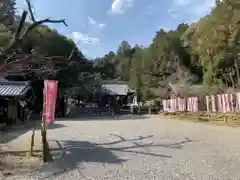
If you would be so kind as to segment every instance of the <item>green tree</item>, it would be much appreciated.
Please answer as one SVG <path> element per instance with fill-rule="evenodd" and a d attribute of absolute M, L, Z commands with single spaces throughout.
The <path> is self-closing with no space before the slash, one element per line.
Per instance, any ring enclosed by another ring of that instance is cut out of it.
<path fill-rule="evenodd" d="M 105 79 L 108 77 L 127 81 L 133 88 L 141 90 L 146 99 L 152 98 L 153 93 L 160 90 L 166 92 L 170 83 L 179 89 L 189 87 L 193 84 L 202 84 L 212 91 L 216 92 L 226 87 L 240 88 L 240 60 L 239 55 L 240 47 L 239 43 L 240 39 L 240 25 L 239 21 L 240 15 L 240 5 L 238 1 L 234 0 L 223 0 L 221 1 L 216 1 L 216 5 L 208 15 L 200 19 L 200 21 L 192 24 L 180 24 L 176 29 L 168 31 L 161 29 L 157 32 L 151 43 L 148 47 L 143 47 L 139 45 L 131 47 L 127 41 L 122 41 L 114 56 L 109 59 L 112 68 L 109 68 L 109 63 L 102 63 L 102 73 Z M 112 72 L 107 74 L 103 72 L 110 72 L 106 69 L 112 69 L 115 73 Z M 106 61 L 106 57 L 98 59 L 102 62 Z"/>
<path fill-rule="evenodd" d="M 2 24 L 9 25 L 13 24 L 13 23 L 15 19 L 15 0 L 1 0 L 0 5 L 0 23 Z"/>

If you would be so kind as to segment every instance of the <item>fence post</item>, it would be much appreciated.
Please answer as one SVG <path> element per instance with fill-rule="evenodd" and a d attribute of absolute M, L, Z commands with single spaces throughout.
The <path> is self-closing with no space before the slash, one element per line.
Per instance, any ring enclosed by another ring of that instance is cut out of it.
<path fill-rule="evenodd" d="M 209 106 L 211 101 L 209 100 L 209 96 L 204 97 L 206 98 L 207 109 L 208 117 L 208 121 L 210 121 L 211 116 L 210 111 L 210 107 Z"/>
<path fill-rule="evenodd" d="M 35 128 L 33 128 L 31 137 L 30 150 L 30 155 L 33 156 L 33 152 L 34 142 L 35 132 Z"/>

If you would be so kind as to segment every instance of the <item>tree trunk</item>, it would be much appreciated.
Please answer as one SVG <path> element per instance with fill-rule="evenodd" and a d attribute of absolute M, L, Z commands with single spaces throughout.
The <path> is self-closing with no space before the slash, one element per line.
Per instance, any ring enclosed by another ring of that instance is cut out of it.
<path fill-rule="evenodd" d="M 230 67 L 229 70 L 229 75 L 232 85 L 233 89 L 235 89 L 236 85 L 234 81 L 234 80 Z"/>
<path fill-rule="evenodd" d="M 239 67 L 237 63 L 236 59 L 234 59 L 234 64 L 237 78 L 237 86 L 240 87 L 240 76 Z"/>

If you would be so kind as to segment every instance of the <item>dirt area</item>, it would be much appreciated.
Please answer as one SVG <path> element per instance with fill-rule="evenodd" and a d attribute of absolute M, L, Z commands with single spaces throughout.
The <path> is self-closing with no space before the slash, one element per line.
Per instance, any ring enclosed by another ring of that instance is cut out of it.
<path fill-rule="evenodd" d="M 20 154 L 6 153 L 2 153 L 0 156 L 0 176 L 1 178 L 22 173 L 28 172 L 31 168 L 35 168 L 41 164 L 40 159 L 37 157 L 32 157 L 26 154 Z"/>
<path fill-rule="evenodd" d="M 27 173 L 39 169 L 43 164 L 42 155 L 41 136 L 41 132 L 39 126 L 34 126 L 36 125 L 31 123 L 26 126 L 22 125 L 21 126 L 17 126 L 5 132 L 1 132 L 0 145 L 0 179 L 12 176 L 17 176 L 18 174 Z M 60 150 L 56 141 L 47 140 L 51 150 L 51 153 L 55 158 L 61 155 L 61 148 Z M 33 127 L 35 127 L 34 148 L 33 155 L 30 155 L 30 147 L 32 131 Z M 59 126 L 56 122 L 50 129 Z"/>
<path fill-rule="evenodd" d="M 30 148 L 31 130 L 34 126 L 36 129 L 40 129 L 38 128 L 35 123 L 28 123 L 27 125 L 21 124 L 23 125 L 18 125 L 0 132 L 0 178 L 2 178 L 13 175 L 24 173 L 29 171 L 33 168 L 36 168 L 42 165 L 41 157 L 40 148 L 41 148 L 39 132 L 35 137 L 36 141 L 35 151 L 34 156 L 30 156 Z"/>

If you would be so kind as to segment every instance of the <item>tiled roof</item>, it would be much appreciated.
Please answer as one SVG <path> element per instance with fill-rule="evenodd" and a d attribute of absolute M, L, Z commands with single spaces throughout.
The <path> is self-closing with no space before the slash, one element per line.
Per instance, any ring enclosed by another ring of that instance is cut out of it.
<path fill-rule="evenodd" d="M 101 81 L 104 83 L 102 84 L 123 84 L 127 85 L 127 81 L 122 81 L 115 79 L 111 80 L 105 80 Z"/>
<path fill-rule="evenodd" d="M 7 80 L 0 76 L 0 82 L 3 81 L 7 81 Z"/>
<path fill-rule="evenodd" d="M 24 81 L 25 82 L 11 81 L 0 81 L 0 96 L 10 97 L 21 96 L 25 95 L 25 93 L 29 90 L 30 86 L 29 83 Z"/>
<path fill-rule="evenodd" d="M 101 87 L 105 90 L 105 92 L 111 95 L 127 95 L 127 94 L 130 90 L 128 85 L 126 84 L 105 84 Z"/>

